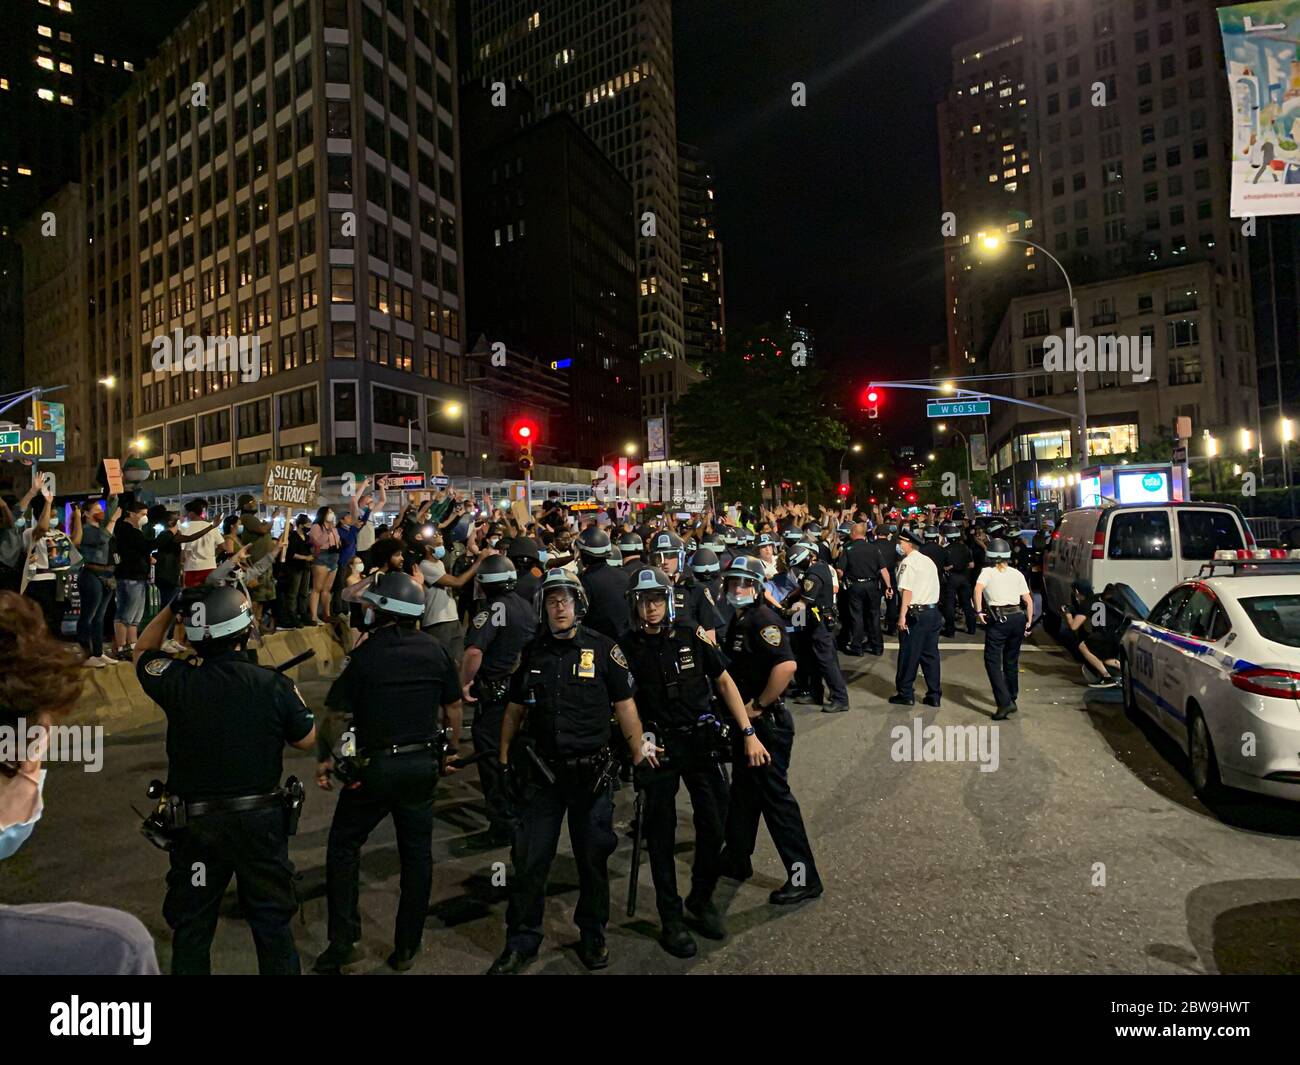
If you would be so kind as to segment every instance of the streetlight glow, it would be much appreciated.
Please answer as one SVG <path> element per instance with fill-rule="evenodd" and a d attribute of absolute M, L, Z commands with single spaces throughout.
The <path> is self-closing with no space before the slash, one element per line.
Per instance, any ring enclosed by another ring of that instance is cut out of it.
<path fill-rule="evenodd" d="M 99 379 L 98 383 L 110 389 L 114 388 L 116 385 L 116 378 L 114 375 L 110 375 Z"/>
<path fill-rule="evenodd" d="M 946 431 L 946 423 L 941 422 L 937 426 L 937 430 L 942 433 Z"/>
<path fill-rule="evenodd" d="M 628 457 L 636 454 L 638 450 L 638 445 L 634 442 L 629 442 L 624 445 L 623 451 Z"/>
<path fill-rule="evenodd" d="M 1291 442 L 1294 438 L 1294 424 L 1292 420 L 1288 418 L 1282 418 L 1280 421 L 1280 434 L 1282 442 Z"/>
<path fill-rule="evenodd" d="M 1239 432 L 1240 450 L 1245 451 L 1249 451 L 1253 443 L 1253 435 L 1251 431 L 1247 429 L 1241 429 Z"/>
<path fill-rule="evenodd" d="M 860 453 L 863 447 L 861 443 L 855 443 L 851 445 L 851 450 L 856 453 Z"/>
<path fill-rule="evenodd" d="M 1207 457 L 1215 457 L 1218 453 L 1218 443 L 1216 439 L 1207 433 L 1205 437 L 1205 453 Z"/>
<path fill-rule="evenodd" d="M 444 408 L 444 414 L 449 417 L 456 417 L 460 415 L 462 409 L 460 404 L 457 402 L 449 402 Z"/>

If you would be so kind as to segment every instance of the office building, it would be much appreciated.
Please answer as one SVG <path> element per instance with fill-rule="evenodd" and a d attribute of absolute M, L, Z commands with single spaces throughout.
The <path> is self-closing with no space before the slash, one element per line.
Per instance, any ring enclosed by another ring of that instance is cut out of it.
<path fill-rule="evenodd" d="M 723 347 L 726 322 L 722 240 L 718 236 L 715 181 L 710 169 L 694 146 L 679 142 L 678 149 L 683 302 L 685 321 L 685 358 L 696 365 Z"/>

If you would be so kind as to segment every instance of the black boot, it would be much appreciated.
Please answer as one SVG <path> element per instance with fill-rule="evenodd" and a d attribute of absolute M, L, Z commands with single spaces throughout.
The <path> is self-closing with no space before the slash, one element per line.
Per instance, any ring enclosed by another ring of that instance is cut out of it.
<path fill-rule="evenodd" d="M 666 952 L 675 957 L 684 959 L 694 957 L 697 952 L 697 946 L 693 937 L 683 924 L 680 918 L 664 920 L 659 940 L 660 944 Z"/>
<path fill-rule="evenodd" d="M 685 907 L 689 921 L 698 933 L 712 940 L 725 939 L 726 931 L 722 916 L 712 901 L 687 897 Z"/>

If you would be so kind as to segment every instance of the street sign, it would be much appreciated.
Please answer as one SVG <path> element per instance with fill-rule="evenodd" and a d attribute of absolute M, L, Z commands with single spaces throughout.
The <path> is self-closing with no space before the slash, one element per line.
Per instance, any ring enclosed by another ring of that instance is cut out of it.
<path fill-rule="evenodd" d="M 54 432 L 14 428 L 0 431 L 0 458 L 48 461 L 56 460 L 56 436 Z M 10 451 L 14 454 L 2 454 Z"/>
<path fill-rule="evenodd" d="M 975 415 L 988 415 L 991 411 L 991 404 L 988 399 L 980 400 L 961 400 L 949 401 L 927 400 L 927 418 L 950 418 Z"/>
<path fill-rule="evenodd" d="M 412 473 L 399 473 L 390 475 L 384 478 L 385 488 L 390 491 L 418 491 L 426 489 L 426 475 L 423 471 Z"/>
<path fill-rule="evenodd" d="M 449 486 L 449 477 L 444 475 L 434 475 L 431 480 L 431 486 L 436 489 L 443 489 Z"/>
<path fill-rule="evenodd" d="M 418 470 L 418 463 L 413 455 L 409 453 L 403 453 L 395 452 L 390 454 L 390 468 L 393 473 L 403 473 L 412 472 Z"/>
<path fill-rule="evenodd" d="M 927 480 L 918 480 L 914 482 L 914 488 L 924 488 L 933 487 L 934 483 L 932 480 L 925 479 Z"/>
<path fill-rule="evenodd" d="M 1171 460 L 1173 464 L 1184 465 L 1187 463 L 1188 449 L 1184 446 L 1180 446 L 1173 449 Z"/>
<path fill-rule="evenodd" d="M 700 479 L 700 488 L 715 488 L 721 486 L 720 463 L 716 461 L 699 463 Z"/>

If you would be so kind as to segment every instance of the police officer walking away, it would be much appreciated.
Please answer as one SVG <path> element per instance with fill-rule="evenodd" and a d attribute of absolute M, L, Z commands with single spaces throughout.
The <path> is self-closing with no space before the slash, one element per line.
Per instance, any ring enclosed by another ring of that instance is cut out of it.
<path fill-rule="evenodd" d="M 938 707 L 941 700 L 941 676 L 938 643 L 942 620 L 938 607 L 940 591 L 939 575 L 933 561 L 921 551 L 924 541 L 920 534 L 905 528 L 899 532 L 899 550 L 904 554 L 897 571 L 897 590 L 901 598 L 898 624 L 900 645 L 896 676 L 896 694 L 887 700 L 894 705 L 915 705 L 914 687 L 918 666 L 924 671 L 927 693 L 923 700 L 926 705 Z"/>
<path fill-rule="evenodd" d="M 830 629 L 834 599 L 830 566 L 818 558 L 817 545 L 804 540 L 788 551 L 787 564 L 798 582 L 795 590 L 782 605 L 784 611 L 794 617 L 795 629 L 792 639 L 796 655 L 803 658 L 803 671 L 808 678 L 810 703 L 821 704 L 823 680 L 831 698 L 820 707 L 824 713 L 846 712 L 849 708 L 848 695 Z"/>
<path fill-rule="evenodd" d="M 617 641 L 628 629 L 627 607 L 625 595 L 627 587 L 627 571 L 620 567 L 611 567 L 608 561 L 612 548 L 609 535 L 592 524 L 577 536 L 577 546 L 581 570 L 580 579 L 591 607 L 583 623 Z"/>
<path fill-rule="evenodd" d="M 961 538 L 959 526 L 952 521 L 941 526 L 941 530 L 947 542 L 946 551 L 950 568 L 943 586 L 944 636 L 951 637 L 955 635 L 957 610 L 960 609 L 964 616 L 967 632 L 973 634 L 976 626 L 976 615 L 972 599 L 973 592 L 972 581 L 975 574 L 973 553 L 967 543 Z"/>
<path fill-rule="evenodd" d="M 496 845 L 510 841 L 514 821 L 503 781 L 497 767 L 497 752 L 507 700 L 509 679 L 517 666 L 523 649 L 535 633 L 536 624 L 533 606 L 516 593 L 516 570 L 509 558 L 494 554 L 483 561 L 475 581 L 479 595 L 466 635 L 460 676 L 463 698 L 474 707 L 471 731 L 490 828 L 488 842 Z"/>
<path fill-rule="evenodd" d="M 986 556 L 993 565 L 984 569 L 978 577 L 974 594 L 975 605 L 980 621 L 986 625 L 984 660 L 996 704 L 993 720 L 1002 720 L 1017 711 L 1019 656 L 1023 639 L 1029 634 L 1033 615 L 1033 602 L 1031 593 L 1023 573 L 1009 565 L 1012 554 L 1011 544 L 1000 538 L 990 542 Z"/>
<path fill-rule="evenodd" d="M 709 939 L 724 939 L 726 926 L 711 899 L 719 877 L 729 787 L 722 756 L 727 734 L 722 720 L 713 714 L 710 680 L 739 732 L 752 731 L 742 700 L 717 646 L 698 629 L 675 619 L 671 580 L 658 568 L 643 567 L 633 573 L 627 594 L 632 630 L 621 642 L 636 686 L 639 714 L 657 746 L 664 748 L 658 769 L 645 780 L 644 828 L 661 925 L 660 943 L 668 953 L 684 959 L 696 955 L 696 943 L 683 924 L 683 904 L 677 888 L 675 845 L 678 784 L 684 782 L 691 799 L 695 832 L 691 890 L 684 905 L 698 931 Z M 744 736 L 743 750 L 747 762 L 763 766 L 771 757 L 755 735 Z"/>
<path fill-rule="evenodd" d="M 823 890 L 799 807 L 789 787 L 788 775 L 794 739 L 794 722 L 781 697 L 795 672 L 794 656 L 778 615 L 762 602 L 763 569 L 760 561 L 741 555 L 724 572 L 724 592 L 736 612 L 729 623 L 723 648 L 729 659 L 729 671 L 744 701 L 750 725 L 741 732 L 745 739 L 756 735 L 771 756 L 770 763 L 751 764 L 748 758 L 736 761 L 725 831 L 725 845 L 721 861 L 723 875 L 743 881 L 753 875 L 751 860 L 756 844 L 759 818 L 761 814 L 785 867 L 787 879 L 784 885 L 770 894 L 768 902 L 777 905 L 793 904 L 821 896 Z"/>
<path fill-rule="evenodd" d="M 847 653 L 854 655 L 883 655 L 880 609 L 881 599 L 887 589 L 892 588 L 887 559 L 883 559 L 878 543 L 866 540 L 866 523 L 858 523 L 852 526 L 849 543 L 842 556 L 848 624 Z"/>
<path fill-rule="evenodd" d="M 233 874 L 253 937 L 261 974 L 299 974 L 300 962 L 290 929 L 296 902 L 288 844 L 301 803 L 301 788 L 279 788 L 284 744 L 310 751 L 317 742 L 313 716 L 290 678 L 250 662 L 244 649 L 252 621 L 247 598 L 233 585 L 206 585 L 178 593 L 154 618 L 137 640 L 135 664 L 141 687 L 167 715 L 168 794 L 173 809 L 184 809 L 183 827 L 175 823 L 163 915 L 173 933 L 172 974 L 209 975 L 211 947 L 224 894 Z M 198 658 L 180 662 L 159 650 L 179 617 Z"/>
<path fill-rule="evenodd" d="M 329 753 L 318 765 L 317 784 L 329 791 L 331 770 L 347 784 L 340 795 L 329 834 L 326 862 L 329 945 L 313 966 L 316 973 L 337 974 L 343 965 L 360 960 L 361 923 L 358 909 L 361 848 L 375 827 L 389 815 L 393 819 L 401 868 L 400 893 L 390 967 L 401 972 L 410 968 L 419 949 L 433 884 L 433 802 L 446 737 L 454 747 L 461 727 L 461 690 L 455 666 L 446 647 L 418 627 L 424 611 L 423 587 L 405 573 L 389 572 L 378 576 L 362 596 L 370 614 L 367 637 L 351 652 L 346 666 L 331 688 L 325 705 L 349 715 L 352 753 L 345 749 L 344 770 Z"/>
<path fill-rule="evenodd" d="M 564 569 L 548 572 L 537 600 L 538 636 L 528 646 L 512 679 L 500 738 L 499 763 L 518 799 L 520 821 L 514 839 L 505 949 L 488 971 L 490 975 L 516 974 L 534 960 L 541 945 L 547 878 L 557 850 L 560 826 L 566 816 L 580 884 L 575 920 L 580 932 L 579 958 L 590 971 L 609 965 L 604 931 L 609 917 L 608 858 L 615 848 L 612 789 L 615 761 L 609 749 L 611 706 L 640 777 L 656 765 L 654 750 L 642 754 L 642 727 L 632 696 L 632 680 L 623 651 L 613 640 L 580 624 L 588 606 L 582 584 Z"/>

